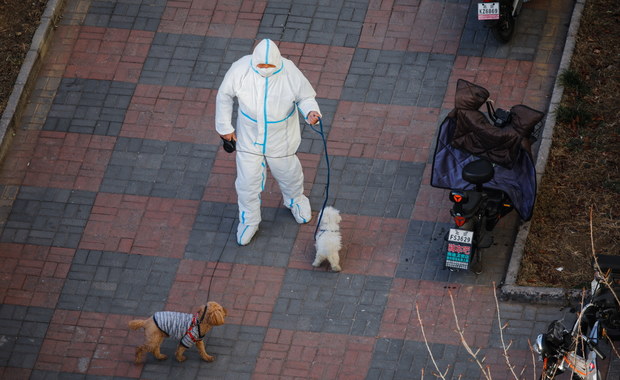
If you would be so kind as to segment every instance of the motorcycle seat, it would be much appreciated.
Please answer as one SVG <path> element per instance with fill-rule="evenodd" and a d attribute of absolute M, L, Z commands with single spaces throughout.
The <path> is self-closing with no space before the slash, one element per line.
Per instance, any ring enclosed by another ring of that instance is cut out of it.
<path fill-rule="evenodd" d="M 483 159 L 479 159 L 466 164 L 462 171 L 462 178 L 466 181 L 475 185 L 480 185 L 485 183 L 489 181 L 493 178 L 494 174 L 494 169 L 492 164 L 487 160 Z"/>

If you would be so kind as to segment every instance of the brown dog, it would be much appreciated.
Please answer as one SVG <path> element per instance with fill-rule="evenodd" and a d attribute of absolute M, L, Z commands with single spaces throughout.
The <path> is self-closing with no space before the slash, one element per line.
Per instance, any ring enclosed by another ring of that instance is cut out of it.
<path fill-rule="evenodd" d="M 207 302 L 209 304 L 200 306 L 194 315 L 177 312 L 158 312 L 146 320 L 133 320 L 128 323 L 130 329 L 135 330 L 141 328 L 145 329 L 146 343 L 136 348 L 135 363 L 138 364 L 142 362 L 145 352 L 150 352 L 159 360 L 164 360 L 168 357 L 160 352 L 160 347 L 164 339 L 171 336 L 180 340 L 174 357 L 180 362 L 186 361 L 184 352 L 195 343 L 202 359 L 209 362 L 214 361 L 214 357 L 207 354 L 203 338 L 212 327 L 224 324 L 224 319 L 228 311 L 216 302 Z"/>

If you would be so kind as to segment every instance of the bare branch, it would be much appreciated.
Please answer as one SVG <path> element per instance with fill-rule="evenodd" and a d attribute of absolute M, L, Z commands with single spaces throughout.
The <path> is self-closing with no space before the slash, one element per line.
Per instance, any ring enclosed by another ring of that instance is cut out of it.
<path fill-rule="evenodd" d="M 507 324 L 503 325 L 501 320 L 500 309 L 496 291 L 495 282 L 493 282 L 493 292 L 496 306 L 498 323 L 499 328 L 500 338 L 503 350 L 503 355 L 507 366 L 511 372 L 515 380 L 519 380 L 518 377 L 514 371 L 514 366 L 510 362 L 508 350 L 512 342 L 507 346 L 504 339 L 503 331 L 507 326 Z"/>
<path fill-rule="evenodd" d="M 536 363 L 533 346 L 532 347 L 531 342 L 528 337 L 528 344 L 530 351 L 532 359 L 533 376 L 534 380 L 536 380 L 537 379 L 536 374 Z"/>
<path fill-rule="evenodd" d="M 419 312 L 419 308 L 417 303 L 417 301 L 415 305 L 416 309 L 416 312 L 418 320 L 419 321 L 422 334 L 425 345 L 430 357 L 433 364 L 437 372 L 438 376 L 442 379 L 446 380 L 445 374 L 447 374 L 448 368 L 443 375 L 437 364 L 430 348 L 426 337 L 422 320 Z"/>
<path fill-rule="evenodd" d="M 617 303 L 620 304 L 620 300 L 614 290 L 612 285 L 609 280 L 609 275 L 604 273 L 599 265 L 594 245 L 593 230 L 593 208 L 591 205 L 590 210 L 590 235 L 592 255 L 594 260 L 595 271 L 598 271 L 601 275 L 602 279 L 601 280 L 608 289 L 609 289 Z"/>
<path fill-rule="evenodd" d="M 492 380 L 489 367 L 485 370 L 483 366 L 481 361 L 477 357 L 478 351 L 474 352 L 473 351 L 465 339 L 464 334 L 464 330 L 460 327 L 458 318 L 455 306 L 454 299 L 451 292 L 449 292 L 450 299 L 454 317 L 456 324 L 456 330 L 460 338 L 462 344 L 466 350 L 474 360 L 487 380 Z"/>

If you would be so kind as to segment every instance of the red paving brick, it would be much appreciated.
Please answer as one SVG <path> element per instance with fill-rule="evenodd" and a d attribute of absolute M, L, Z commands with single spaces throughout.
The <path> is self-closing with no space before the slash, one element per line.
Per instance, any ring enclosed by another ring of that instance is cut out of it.
<path fill-rule="evenodd" d="M 408 222 L 404 220 L 381 218 L 341 214 L 342 218 L 341 227 L 343 246 L 339 253 L 343 272 L 347 273 L 389 277 L 394 276 L 402 247 L 400 239 L 395 238 L 406 233 Z M 310 225 L 301 226 L 289 263 L 289 267 L 301 269 L 311 270 L 316 251 L 314 247 L 314 235 L 316 224 L 311 221 Z M 327 270 L 329 266 L 325 262 L 318 270 Z"/>
<path fill-rule="evenodd" d="M 209 300 L 214 300 L 224 306 L 228 310 L 227 323 L 236 324 L 267 327 L 284 277 L 285 269 L 236 264 L 218 263 L 216 269 L 214 263 L 208 263 L 185 260 L 181 262 L 176 279 L 170 291 L 168 299 L 167 310 L 190 312 L 198 305 L 204 304 Z M 212 280 L 210 277 L 215 269 L 215 274 Z"/>
<path fill-rule="evenodd" d="M 55 308 L 71 264 L 75 250 L 66 248 L 26 245 L 7 243 L 0 243 L 0 250 L 3 258 L 0 265 L 0 291 L 1 303 L 6 304 Z"/>
<path fill-rule="evenodd" d="M 98 191 L 115 143 L 116 139 L 111 137 L 81 134 L 72 134 L 42 131 L 37 142 L 37 149 L 33 153 L 22 184 L 29 186 L 49 187 L 93 191 Z"/>
<path fill-rule="evenodd" d="M 332 128 L 328 138 L 328 146 L 330 154 L 335 155 L 415 162 L 426 162 L 435 138 L 434 134 L 436 127 L 437 109 L 349 102 L 341 101 L 338 107 Z"/>
<path fill-rule="evenodd" d="M 83 26 L 75 43 L 64 76 L 70 78 L 76 77 L 88 79 L 113 80 L 134 83 L 138 81 L 142 66 L 146 57 L 154 36 L 153 32 L 122 29 L 115 29 Z"/>
<path fill-rule="evenodd" d="M 408 4 L 389 1 L 370 2 L 363 29 L 360 36 L 359 47 L 373 49 L 415 51 L 448 54 L 456 54 L 462 30 L 466 20 L 465 15 L 470 4 L 452 3 L 425 2 Z"/>
<path fill-rule="evenodd" d="M 252 1 L 248 0 L 234 1 L 220 0 L 203 2 L 188 0 L 179 0 L 168 3 L 161 20 L 158 31 L 166 33 L 187 34 L 215 37 L 236 38 L 255 38 L 267 1 Z"/>
<path fill-rule="evenodd" d="M 413 215 L 413 219 L 418 220 L 436 222 L 451 223 L 452 219 L 449 213 L 438 213 L 437 210 L 450 210 L 452 204 L 448 197 L 449 190 L 436 188 L 430 186 L 431 174 L 431 168 L 426 166 L 423 176 L 414 207 Z"/>
<path fill-rule="evenodd" d="M 28 169 L 31 158 L 35 150 L 39 134 L 40 131 L 20 130 L 15 136 L 9 149 L 9 153 L 2 163 L 3 170 L 0 173 L 0 179 L 4 185 L 19 185 L 22 183 Z"/>
<path fill-rule="evenodd" d="M 183 258 L 184 249 L 191 230 L 198 205 L 198 201 L 146 197 L 127 195 L 99 193 L 97 197 L 80 243 L 80 248 L 86 249 L 125 252 L 127 253 L 176 258 Z"/>
<path fill-rule="evenodd" d="M 317 97 L 331 99 L 339 99 L 353 56 L 354 52 L 353 48 L 311 44 L 303 44 L 287 42 L 282 42 L 278 46 L 282 55 L 295 63 L 311 83 L 317 93 Z"/>
<path fill-rule="evenodd" d="M 255 377 L 264 379 L 277 377 L 292 378 L 324 379 L 331 378 L 363 378 L 366 374 L 371 357 L 374 344 L 374 338 L 349 336 L 344 335 L 282 330 L 271 328 L 267 332 L 264 343 L 256 364 Z"/>
<path fill-rule="evenodd" d="M 213 124 L 215 113 L 215 90 L 138 84 L 126 114 L 120 135 L 125 137 L 184 142 L 204 144 L 204 143 L 219 144 L 219 138 Z"/>
<path fill-rule="evenodd" d="M 64 311 L 58 310 L 54 315 L 43 343 L 41 352 L 35 368 L 39 370 L 68 372 L 102 376 L 114 376 L 139 377 L 143 366 L 137 366 L 133 364 L 133 356 L 137 345 L 142 343 L 144 338 L 142 332 L 130 332 L 126 323 L 133 318 L 129 316 L 72 311 Z"/>
<path fill-rule="evenodd" d="M 454 65 L 444 103 L 445 108 L 454 108 L 454 96 L 457 79 L 464 79 L 484 87 L 489 91 L 491 100 L 495 102 L 495 107 L 507 109 L 517 104 L 532 104 L 528 102 L 530 97 L 536 98 L 543 94 L 538 90 L 527 88 L 529 78 L 532 72 L 533 62 L 490 58 L 457 56 Z"/>
<path fill-rule="evenodd" d="M 491 287 L 478 287 L 419 280 L 413 280 L 395 279 L 392 288 L 383 318 L 379 335 L 383 337 L 404 339 L 418 341 L 423 341 L 422 328 L 429 343 L 437 343 L 458 345 L 460 340 L 457 330 L 457 320 L 460 327 L 464 332 L 464 337 L 468 344 L 478 347 L 486 347 L 496 315 Z M 416 304 L 420 314 L 420 319 L 416 311 Z M 453 309 L 453 304 L 456 311 L 456 318 Z"/>

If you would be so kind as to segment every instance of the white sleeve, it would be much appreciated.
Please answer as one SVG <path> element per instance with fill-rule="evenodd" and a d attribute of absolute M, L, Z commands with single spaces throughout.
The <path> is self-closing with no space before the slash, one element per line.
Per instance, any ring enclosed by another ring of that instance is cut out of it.
<path fill-rule="evenodd" d="M 215 123 L 216 131 L 221 135 L 229 134 L 235 131 L 235 129 L 232 124 L 232 116 L 234 101 L 234 97 L 236 96 L 235 85 L 235 81 L 238 71 L 239 73 L 237 62 L 235 62 L 227 72 L 218 90 L 216 98 Z"/>
<path fill-rule="evenodd" d="M 322 115 L 318 104 L 315 98 L 316 97 L 316 93 L 309 81 L 303 74 L 292 62 L 287 60 L 286 64 L 290 71 L 291 79 L 295 84 L 293 87 L 297 89 L 296 97 L 296 101 L 301 112 L 305 119 L 310 111 L 315 111 Z"/>

